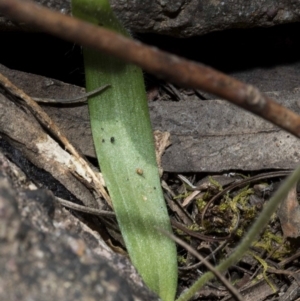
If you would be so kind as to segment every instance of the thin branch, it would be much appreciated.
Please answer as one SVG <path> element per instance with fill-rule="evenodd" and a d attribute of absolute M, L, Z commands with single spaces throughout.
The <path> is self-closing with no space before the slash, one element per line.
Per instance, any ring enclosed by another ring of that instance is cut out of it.
<path fill-rule="evenodd" d="M 204 234 L 200 233 L 196 231 L 190 230 L 183 225 L 178 222 L 174 219 L 171 219 L 171 225 L 176 228 L 191 236 L 201 240 L 213 242 L 218 241 L 222 241 L 230 239 L 231 235 L 231 234 L 225 237 L 220 237 L 208 236 Z"/>
<path fill-rule="evenodd" d="M 215 253 L 216 255 L 219 251 L 220 250 L 224 248 L 228 243 L 229 242 L 225 241 L 221 243 L 220 243 L 218 247 L 211 252 L 210 254 L 205 257 L 205 260 L 209 260 L 210 258 L 215 257 Z M 177 268 L 181 271 L 188 271 L 198 269 L 203 263 L 204 262 L 200 261 L 195 264 L 189 266 L 183 267 L 182 267 Z"/>
<path fill-rule="evenodd" d="M 226 278 L 208 261 L 202 256 L 193 248 L 182 240 L 177 237 L 174 235 L 166 231 L 159 229 L 158 230 L 160 231 L 165 235 L 180 245 L 204 264 L 224 285 L 236 300 L 242 301 L 244 300 L 242 296 L 240 294 Z"/>
<path fill-rule="evenodd" d="M 87 102 L 88 98 L 89 97 L 97 94 L 103 91 L 109 87 L 111 86 L 109 85 L 105 85 L 89 92 L 84 93 L 84 94 L 77 97 L 61 99 L 62 98 L 44 98 L 32 97 L 33 100 L 39 103 L 54 103 L 71 104 L 78 103 Z"/>
<path fill-rule="evenodd" d="M 255 87 L 243 83 L 202 64 L 192 62 L 145 45 L 139 42 L 128 39 L 113 32 L 79 20 L 50 10 L 29 1 L 21 0 L 0 0 L 0 12 L 18 22 L 24 22 L 39 30 L 52 34 L 59 37 L 114 56 L 131 63 L 134 63 L 150 73 L 156 74 L 164 79 L 182 86 L 202 90 L 214 94 L 256 114 L 288 131 L 298 137 L 300 137 L 300 116 L 278 104 L 270 98 L 261 94 Z"/>
<path fill-rule="evenodd" d="M 92 208 L 84 206 L 62 199 L 58 197 L 56 197 L 56 200 L 62 205 L 70 209 L 94 215 L 105 217 L 115 217 L 115 213 L 111 211 L 104 210 L 100 210 L 95 208 Z"/>

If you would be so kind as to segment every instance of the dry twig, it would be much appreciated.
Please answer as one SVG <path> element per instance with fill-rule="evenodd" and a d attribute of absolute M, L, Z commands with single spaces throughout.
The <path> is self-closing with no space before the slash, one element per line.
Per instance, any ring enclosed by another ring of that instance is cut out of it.
<path fill-rule="evenodd" d="M 238 300 L 242 301 L 244 299 L 243 298 L 240 294 L 226 278 L 208 261 L 201 255 L 189 245 L 174 235 L 168 232 L 158 229 L 159 230 L 165 235 L 183 247 L 194 256 L 204 264 L 224 285 L 233 296 L 236 300 Z"/>
<path fill-rule="evenodd" d="M 62 205 L 70 209 L 94 215 L 105 217 L 115 217 L 115 213 L 111 211 L 104 210 L 100 210 L 95 208 L 91 208 L 86 206 L 79 205 L 69 201 L 56 197 L 56 200 Z"/>
<path fill-rule="evenodd" d="M 0 0 L 0 11 L 5 15 L 18 22 L 24 22 L 42 31 L 47 32 L 62 38 L 105 53 L 137 65 L 149 72 L 158 75 L 166 80 L 176 83 L 182 86 L 205 91 L 219 96 L 262 117 L 288 131 L 298 137 L 300 137 L 300 116 L 278 104 L 270 98 L 261 94 L 255 87 L 243 83 L 204 65 L 186 60 L 159 50 L 155 48 L 146 46 L 139 42 L 128 39 L 113 32 L 67 16 L 52 11 L 29 1 L 11 0 Z"/>

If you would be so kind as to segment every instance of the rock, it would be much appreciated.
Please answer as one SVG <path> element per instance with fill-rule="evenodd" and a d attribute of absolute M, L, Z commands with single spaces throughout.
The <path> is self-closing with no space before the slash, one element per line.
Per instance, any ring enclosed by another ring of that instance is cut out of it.
<path fill-rule="evenodd" d="M 300 155 L 299 151 L 300 143 L 298 139 L 273 125 L 223 100 L 213 99 L 202 101 L 193 94 L 189 96 L 181 93 L 182 101 L 159 101 L 149 102 L 150 117 L 153 129 L 170 133 L 171 144 L 162 157 L 162 167 L 165 172 L 218 172 L 230 170 L 294 169 L 298 164 Z M 300 89 L 293 86 L 298 84 L 299 68 L 296 64 L 293 69 L 289 65 L 273 69 L 272 73 L 262 70 L 235 74 L 251 83 L 262 85 L 262 90 L 278 102 L 297 113 L 300 113 Z M 95 158 L 95 152 L 93 144 L 87 105 L 82 104 L 73 106 L 52 106 L 46 103 L 43 108 L 66 136 L 88 157 Z M 0 72 L 11 80 L 20 88 L 33 97 L 67 98 L 77 96 L 83 91 L 79 88 L 53 79 L 9 69 L 0 64 Z M 274 87 L 287 88 L 287 90 L 267 93 L 264 89 Z M 22 123 L 22 129 L 29 133 L 25 128 L 25 123 Z M 0 127 L 0 132 L 4 130 Z M 283 78 L 283 74 L 287 81 Z"/>
<path fill-rule="evenodd" d="M 205 0 L 201 1 L 195 0 L 176 0 L 134 1 L 111 0 L 111 3 L 116 13 L 128 29 L 134 32 L 148 32 L 175 36 L 176 37 L 187 37 L 206 34 L 210 32 L 233 28 L 271 27 L 275 25 L 295 22 L 299 22 L 300 18 L 300 0 L 286 1 L 288 0 L 255 0 L 251 1 L 245 0 Z M 66 14 L 70 14 L 70 0 L 34 0 L 38 3 Z M 11 22 L 0 16 L 0 30 L 16 29 Z"/>
<path fill-rule="evenodd" d="M 84 231 L 83 223 L 76 218 L 56 202 L 51 192 L 45 189 L 29 190 L 28 180 L 21 170 L 9 161 L 0 151 L 0 300 L 12 301 L 17 300 L 47 301 L 60 300 L 72 301 L 81 300 L 101 300 L 106 301 L 115 300 L 159 300 L 144 285 L 127 258 L 114 253 L 90 232 Z"/>

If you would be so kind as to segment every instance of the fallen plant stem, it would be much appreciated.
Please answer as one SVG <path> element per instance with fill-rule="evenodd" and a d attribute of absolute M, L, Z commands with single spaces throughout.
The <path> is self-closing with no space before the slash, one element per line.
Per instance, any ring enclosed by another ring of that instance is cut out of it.
<path fill-rule="evenodd" d="M 198 89 L 214 94 L 227 100 L 245 109 L 254 113 L 286 130 L 296 136 L 300 138 L 300 116 L 288 109 L 280 105 L 270 98 L 261 94 L 255 87 L 243 83 L 211 68 L 179 57 L 142 44 L 105 29 L 50 10 L 29 1 L 11 0 L 0 0 L 0 12 L 18 22 L 24 22 L 39 30 L 102 52 L 114 56 L 127 62 L 135 64 L 141 67 L 148 72 L 157 75 L 166 80 L 177 84 L 181 86 Z"/>
<path fill-rule="evenodd" d="M 226 278 L 208 261 L 193 248 L 182 240 L 177 237 L 174 235 L 166 231 L 162 230 L 160 230 L 162 233 L 180 245 L 199 260 L 213 273 L 216 278 L 220 280 L 232 295 L 236 300 L 242 301 L 244 300 L 242 296 L 240 294 Z"/>
<path fill-rule="evenodd" d="M 194 237 L 201 240 L 213 242 L 219 241 L 223 241 L 228 240 L 231 236 L 231 234 L 227 236 L 223 237 L 218 237 L 210 236 L 191 230 L 190 230 L 183 225 L 172 219 L 171 221 L 172 227 L 173 225 L 176 229 L 177 228 L 190 236 Z"/>
<path fill-rule="evenodd" d="M 115 217 L 115 213 L 111 211 L 104 210 L 100 210 L 95 208 L 92 208 L 74 203 L 60 198 L 58 197 L 54 198 L 62 205 L 70 209 L 86 213 L 98 216 L 105 217 Z"/>
<path fill-rule="evenodd" d="M 86 102 L 88 101 L 88 97 L 94 96 L 95 95 L 103 91 L 109 87 L 111 86 L 109 85 L 104 85 L 92 91 L 84 93 L 83 95 L 77 97 L 69 98 L 63 98 L 65 99 L 57 98 L 44 98 L 32 97 L 33 100 L 40 103 L 57 103 L 70 104 Z"/>
<path fill-rule="evenodd" d="M 224 248 L 227 244 L 229 242 L 225 241 L 221 243 L 220 244 L 220 245 L 211 252 L 206 258 L 204 259 L 208 261 L 211 258 L 216 256 L 213 255 L 217 254 L 217 252 Z M 203 263 L 204 262 L 200 261 L 195 264 L 189 266 L 183 267 L 179 267 L 179 270 L 184 271 L 194 270 L 199 268 Z"/>
<path fill-rule="evenodd" d="M 297 252 L 288 258 L 285 259 L 281 261 L 278 265 L 278 266 L 282 268 L 286 265 L 300 257 L 300 251 Z"/>
<path fill-rule="evenodd" d="M 231 255 L 219 265 L 215 268 L 220 272 L 224 272 L 231 266 L 235 264 L 239 261 L 249 248 L 256 238 L 258 236 L 268 223 L 270 216 L 273 214 L 280 203 L 287 195 L 290 190 L 300 179 L 300 167 L 298 167 L 284 182 L 280 187 L 274 196 L 270 199 L 257 219 L 248 232 L 244 236 L 243 240 Z M 215 276 L 210 272 L 206 273 L 199 279 L 186 291 L 176 300 L 179 301 L 186 301 L 193 297 L 194 294 L 206 283 Z"/>

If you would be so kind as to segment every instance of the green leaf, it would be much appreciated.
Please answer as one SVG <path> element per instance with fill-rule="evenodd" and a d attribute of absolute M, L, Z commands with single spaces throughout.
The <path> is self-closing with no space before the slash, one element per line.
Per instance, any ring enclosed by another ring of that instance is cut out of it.
<path fill-rule="evenodd" d="M 177 260 L 175 244 L 156 229 L 172 230 L 161 188 L 154 148 L 153 136 L 150 121 L 142 72 L 140 68 L 122 62 L 107 55 L 84 49 L 86 80 L 86 86 L 89 91 L 105 84 L 112 86 L 103 93 L 89 100 L 89 107 L 93 137 L 99 164 L 109 191 L 117 218 L 130 258 L 147 285 L 165 301 L 174 301 L 177 283 Z M 111 10 L 107 0 L 72 0 L 72 10 L 74 15 L 86 20 L 113 30 L 128 36 L 126 31 L 117 20 Z"/>

